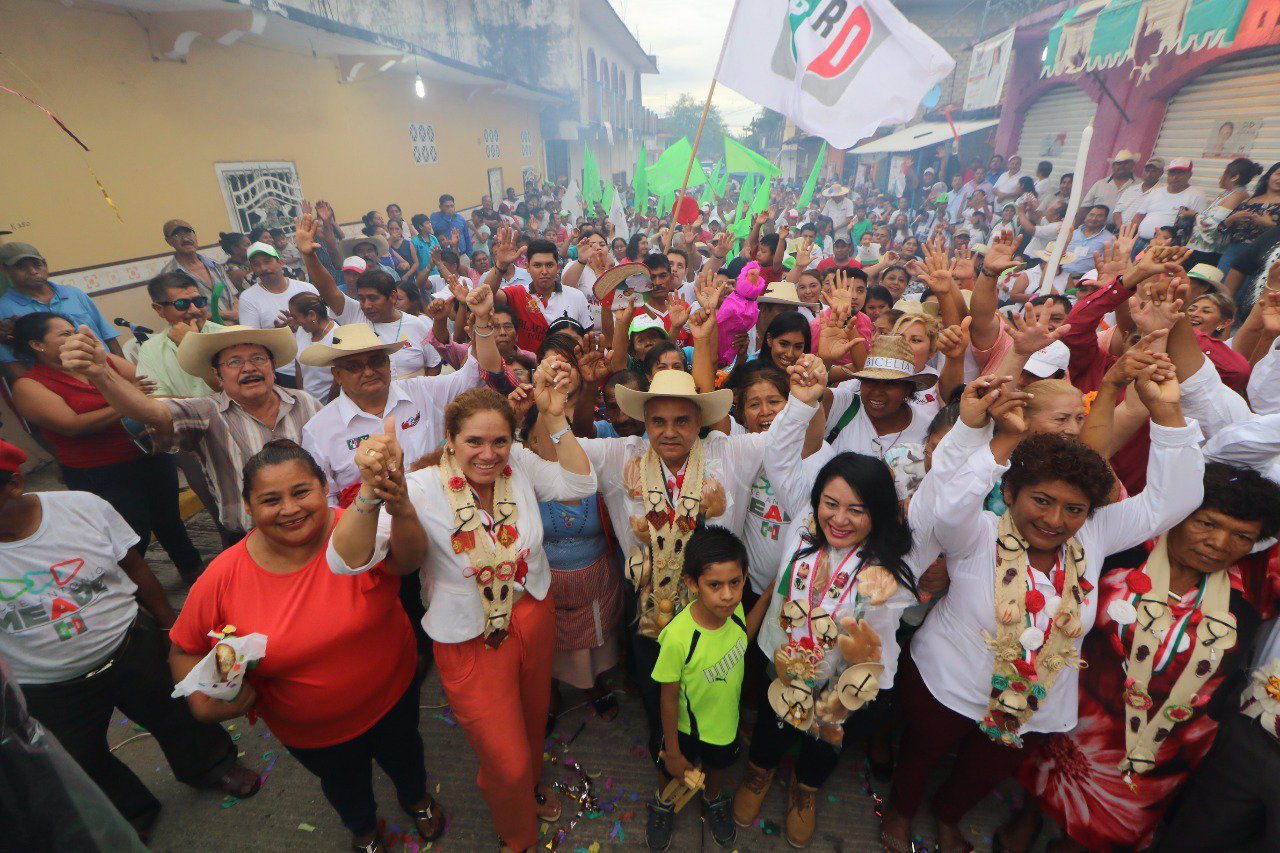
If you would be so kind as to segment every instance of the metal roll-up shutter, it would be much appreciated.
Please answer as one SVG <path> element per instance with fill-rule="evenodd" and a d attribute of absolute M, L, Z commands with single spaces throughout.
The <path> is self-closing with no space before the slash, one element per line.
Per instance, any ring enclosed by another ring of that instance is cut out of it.
<path fill-rule="evenodd" d="M 1243 147 L 1250 158 L 1268 168 L 1280 158 L 1280 51 L 1270 49 L 1224 63 L 1189 82 L 1175 94 L 1168 104 L 1154 153 L 1165 158 L 1186 157 L 1195 161 L 1192 184 L 1203 190 L 1211 200 L 1219 191 L 1217 183 L 1222 171 L 1238 147 Z M 1221 150 L 1217 144 L 1219 129 L 1230 121 L 1234 128 L 1234 140 Z M 1245 128 L 1248 122 L 1256 123 L 1251 131 Z M 1255 134 L 1251 147 L 1247 139 Z"/>
<path fill-rule="evenodd" d="M 1033 175 L 1039 161 L 1048 160 L 1053 164 L 1053 179 L 1073 170 L 1078 152 L 1081 131 L 1094 119 L 1097 105 L 1086 92 L 1074 86 L 1068 86 L 1049 91 L 1038 99 L 1027 111 L 1016 151 L 1022 158 L 1024 171 Z"/>

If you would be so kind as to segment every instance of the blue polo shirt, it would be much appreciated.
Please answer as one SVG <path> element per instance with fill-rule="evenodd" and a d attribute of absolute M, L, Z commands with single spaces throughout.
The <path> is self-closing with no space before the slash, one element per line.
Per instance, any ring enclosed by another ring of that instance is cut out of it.
<path fill-rule="evenodd" d="M 1092 236 L 1085 235 L 1083 226 L 1079 226 L 1073 233 L 1067 250 L 1075 254 L 1077 259 L 1071 263 L 1062 265 L 1062 269 L 1069 273 L 1079 275 L 1087 272 L 1095 267 L 1094 253 L 1099 252 L 1114 240 L 1114 236 L 1104 228 Z"/>
<path fill-rule="evenodd" d="M 76 287 L 58 285 L 51 281 L 47 283 L 53 291 L 53 298 L 46 304 L 25 294 L 13 287 L 0 298 L 0 319 L 26 315 L 43 311 L 53 312 L 65 316 L 75 325 L 85 324 L 104 342 L 118 337 L 118 332 L 109 325 L 96 305 L 85 292 Z M 0 362 L 14 362 L 19 360 L 16 354 L 6 346 L 0 345 Z"/>

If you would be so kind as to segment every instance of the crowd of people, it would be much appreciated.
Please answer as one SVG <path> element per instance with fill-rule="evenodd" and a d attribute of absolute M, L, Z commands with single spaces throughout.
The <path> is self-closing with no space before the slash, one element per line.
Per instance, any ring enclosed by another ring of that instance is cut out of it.
<path fill-rule="evenodd" d="M 514 189 L 463 214 L 449 194 L 429 216 L 391 204 L 343 227 L 330 203 L 305 204 L 294 229 L 218 235 L 225 262 L 205 254 L 193 225 L 175 218 L 161 228 L 174 256 L 146 288 L 161 328 L 129 350 L 82 291 L 50 281 L 46 257 L 28 243 L 0 243 L 5 380 L 16 415 L 58 462 L 67 491 L 28 492 L 22 450 L 0 441 L 0 655 L 30 706 L 145 841 L 161 805 L 106 740 L 114 708 L 153 733 L 180 782 L 250 798 L 260 785 L 220 724 L 246 716 L 267 725 L 318 784 L 358 851 L 385 850 L 370 775 L 376 761 L 423 841 L 442 837 L 448 806 L 433 799 L 419 714 L 421 684 L 431 665 L 480 765 L 477 783 L 504 851 L 531 851 L 566 809 L 544 775 L 543 741 L 567 687 L 583 691 L 603 726 L 620 713 L 614 687 L 625 680 L 641 698 L 656 791 L 647 807 L 647 846 L 668 849 L 683 788 L 698 790 L 711 835 L 725 848 L 757 820 L 787 751 L 799 748 L 786 790 L 785 840 L 799 848 L 842 815 L 818 803 L 843 750 L 864 750 L 873 775 L 889 785 L 879 837 L 885 851 L 911 853 L 914 819 L 929 789 L 938 850 L 971 851 L 964 816 L 1010 779 L 1027 795 L 994 836 L 996 850 L 1028 851 L 1052 819 L 1055 851 L 1263 849 L 1280 812 L 1280 567 L 1280 379 L 1280 166 L 1231 161 L 1212 200 L 1190 185 L 1193 163 L 1120 151 L 1067 224 L 1073 175 L 1025 174 L 1019 158 L 928 166 L 901 196 L 830 183 L 806 201 L 799 186 L 775 180 L 768 209 L 751 212 L 736 180 L 715 202 L 675 216 L 625 189 L 628 234 L 601 209 L 574 218 L 564 181 Z M 235 636 L 267 638 L 234 696 L 198 689 L 172 699 Z M 220 554 L 200 554 L 177 507 L 183 480 L 205 505 L 222 541 Z M 191 588 L 177 613 L 143 557 L 153 534 Z"/>

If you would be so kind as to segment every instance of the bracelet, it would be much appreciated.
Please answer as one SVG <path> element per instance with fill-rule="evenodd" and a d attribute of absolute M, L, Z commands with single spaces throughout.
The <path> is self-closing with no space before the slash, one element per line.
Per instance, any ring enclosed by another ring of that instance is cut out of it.
<path fill-rule="evenodd" d="M 999 277 L 1000 273 L 996 272 L 992 272 L 985 267 L 985 264 L 981 270 L 981 274 L 991 278 L 995 279 Z"/>
<path fill-rule="evenodd" d="M 357 514 L 366 515 L 376 515 L 379 510 L 378 506 L 371 510 L 367 510 L 363 509 L 358 505 L 354 505 L 352 507 Z"/>
<path fill-rule="evenodd" d="M 571 426 L 567 424 L 564 428 L 550 435 L 550 439 L 553 444 L 559 444 L 562 438 L 571 431 Z"/>
<path fill-rule="evenodd" d="M 379 507 L 384 503 L 383 499 L 377 498 L 366 498 L 358 493 L 357 493 L 355 497 L 356 502 L 369 506 Z"/>
<path fill-rule="evenodd" d="M 473 326 L 472 331 L 475 337 L 485 339 L 493 337 L 494 333 L 491 325 L 483 328 L 489 333 L 485 334 L 481 334 L 481 327 L 477 326 Z"/>

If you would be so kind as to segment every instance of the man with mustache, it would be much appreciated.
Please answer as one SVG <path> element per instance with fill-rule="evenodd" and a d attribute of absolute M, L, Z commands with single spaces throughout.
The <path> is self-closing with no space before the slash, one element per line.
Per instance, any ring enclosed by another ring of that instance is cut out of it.
<path fill-rule="evenodd" d="M 185 275 L 195 283 L 201 294 L 210 300 L 210 318 L 216 323 L 232 324 L 237 322 L 238 310 L 238 289 L 232 282 L 225 266 L 198 252 L 199 244 L 195 230 L 187 221 L 180 219 L 171 219 L 162 226 L 164 238 L 174 251 L 173 258 L 162 268 L 161 273 L 177 273 Z"/>

